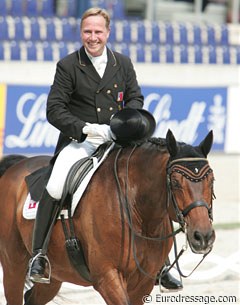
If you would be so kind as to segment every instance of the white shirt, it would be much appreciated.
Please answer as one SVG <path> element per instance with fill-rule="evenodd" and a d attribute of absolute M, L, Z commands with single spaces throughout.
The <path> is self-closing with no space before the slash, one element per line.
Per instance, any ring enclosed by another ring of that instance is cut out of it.
<path fill-rule="evenodd" d="M 94 57 L 88 53 L 86 49 L 85 50 L 86 53 L 96 70 L 100 76 L 102 78 L 106 68 L 107 62 L 107 48 L 105 47 L 103 51 L 102 55 Z"/>

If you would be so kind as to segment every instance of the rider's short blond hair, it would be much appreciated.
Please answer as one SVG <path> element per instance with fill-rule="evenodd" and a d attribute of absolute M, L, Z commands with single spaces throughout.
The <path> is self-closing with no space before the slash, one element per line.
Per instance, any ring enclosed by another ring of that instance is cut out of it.
<path fill-rule="evenodd" d="M 84 19 L 88 18 L 90 16 L 96 16 L 100 15 L 101 16 L 105 19 L 106 23 L 106 28 L 109 29 L 110 27 L 110 17 L 107 11 L 104 9 L 96 7 L 88 9 L 84 12 L 81 19 L 80 28 L 82 28 L 82 24 Z"/>

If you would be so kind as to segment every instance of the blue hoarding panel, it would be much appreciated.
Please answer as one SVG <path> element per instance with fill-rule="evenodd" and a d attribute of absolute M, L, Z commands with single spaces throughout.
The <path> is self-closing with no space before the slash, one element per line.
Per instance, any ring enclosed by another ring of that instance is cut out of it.
<path fill-rule="evenodd" d="M 172 130 L 177 140 L 194 145 L 198 145 L 211 129 L 213 130 L 214 136 L 213 150 L 224 150 L 226 126 L 226 121 L 227 115 L 226 111 L 227 107 L 227 88 L 194 88 L 155 87 L 143 86 L 142 90 L 145 97 L 145 104 L 144 108 L 150 111 L 155 117 L 157 124 L 156 130 L 154 136 L 161 137 L 165 137 L 168 129 Z"/>
<path fill-rule="evenodd" d="M 227 112 L 227 88 L 184 88 L 148 86 L 142 86 L 142 91 L 145 98 L 145 104 L 144 108 L 150 111 L 155 117 L 157 124 L 156 130 L 154 136 L 159 137 L 165 137 L 168 129 L 172 130 L 177 140 L 181 141 L 194 145 L 198 145 L 211 129 L 214 133 L 213 150 L 224 151 L 226 124 Z M 46 121 L 46 107 L 47 97 L 49 90 L 49 86 L 23 86 L 11 85 L 7 87 L 7 97 L 4 134 L 3 153 L 6 154 L 18 153 L 23 154 L 53 154 L 59 132 Z"/>
<path fill-rule="evenodd" d="M 5 129 L 3 153 L 8 154 L 16 153 L 19 154 L 52 154 L 55 146 L 58 135 L 58 131 L 46 121 L 46 104 L 49 87 L 25 86 L 20 86 L 10 85 L 7 89 L 7 97 L 5 121 Z"/>

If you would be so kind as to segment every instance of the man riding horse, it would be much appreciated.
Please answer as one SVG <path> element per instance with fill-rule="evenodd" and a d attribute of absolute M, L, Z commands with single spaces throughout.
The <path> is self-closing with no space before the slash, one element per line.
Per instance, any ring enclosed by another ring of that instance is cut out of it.
<path fill-rule="evenodd" d="M 136 141 L 143 140 L 150 136 L 153 132 L 152 116 L 142 109 L 143 105 L 143 98 L 131 60 L 127 57 L 111 50 L 106 46 L 110 31 L 110 19 L 108 14 L 105 10 L 98 8 L 91 8 L 83 14 L 80 27 L 83 46 L 77 51 L 65 57 L 57 63 L 55 78 L 47 100 L 47 120 L 61 132 L 59 137 L 54 156 L 51 161 L 51 174 L 40 201 L 34 228 L 32 251 L 32 259 L 30 265 L 30 279 L 34 282 L 46 283 L 48 279 L 45 273 L 46 266 L 49 262 L 47 256 L 42 251 L 44 242 L 52 224 L 55 220 L 53 217 L 56 206 L 61 199 L 65 180 L 72 165 L 78 160 L 89 156 L 103 143 L 117 138 L 125 142 L 129 138 Z M 183 285 L 168 273 L 162 279 L 162 284 L 169 289 L 180 289 Z M 110 126 L 110 120 L 115 114 L 120 113 L 122 109 L 133 109 L 129 112 L 126 112 L 124 121 L 130 121 L 132 125 L 122 123 L 122 117 L 115 117 L 112 130 Z"/>

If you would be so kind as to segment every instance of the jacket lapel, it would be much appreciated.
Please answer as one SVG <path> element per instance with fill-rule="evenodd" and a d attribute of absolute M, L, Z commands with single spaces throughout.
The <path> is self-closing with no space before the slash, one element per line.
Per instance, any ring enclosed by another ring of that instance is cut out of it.
<path fill-rule="evenodd" d="M 78 52 L 78 56 L 79 66 L 81 70 L 82 70 L 97 83 L 99 83 L 98 91 L 99 90 L 101 90 L 106 84 L 110 82 L 110 81 L 114 76 L 116 74 L 120 67 L 119 63 L 118 63 L 114 54 L 111 50 L 107 48 L 107 52 L 108 60 L 106 68 L 104 73 L 103 78 L 101 78 L 95 69 L 87 55 L 83 47 L 82 46 Z"/>
<path fill-rule="evenodd" d="M 108 60 L 106 68 L 102 79 L 101 80 L 100 84 L 98 89 L 101 90 L 104 86 L 110 82 L 119 69 L 120 67 L 119 63 L 118 63 L 114 54 L 111 50 L 107 48 L 107 52 Z"/>
<path fill-rule="evenodd" d="M 97 83 L 99 83 L 101 79 L 101 78 L 95 69 L 87 55 L 83 47 L 82 46 L 78 52 L 78 67 L 83 71 Z"/>

